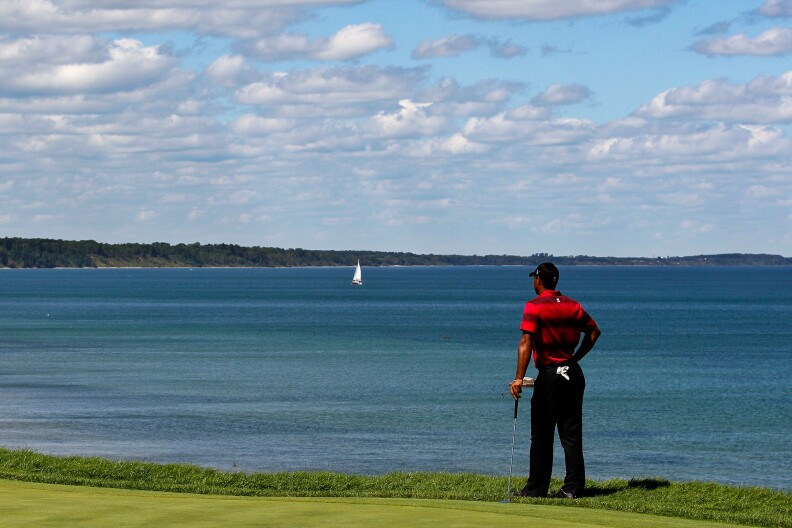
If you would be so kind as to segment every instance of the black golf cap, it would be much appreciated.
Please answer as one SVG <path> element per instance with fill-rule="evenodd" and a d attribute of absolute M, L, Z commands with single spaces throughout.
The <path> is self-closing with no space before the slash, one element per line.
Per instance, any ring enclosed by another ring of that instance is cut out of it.
<path fill-rule="evenodd" d="M 528 275 L 531 277 L 538 276 L 544 284 L 551 285 L 557 284 L 559 277 L 559 272 L 556 266 L 548 261 L 537 266 L 535 270 Z"/>

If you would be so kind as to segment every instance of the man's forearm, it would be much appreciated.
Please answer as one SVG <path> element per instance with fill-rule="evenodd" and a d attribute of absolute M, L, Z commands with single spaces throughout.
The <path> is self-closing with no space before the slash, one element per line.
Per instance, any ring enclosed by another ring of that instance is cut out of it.
<path fill-rule="evenodd" d="M 510 385 L 510 391 L 513 397 L 517 399 L 521 397 L 522 387 L 522 381 L 525 375 L 529 363 L 532 347 L 532 338 L 531 334 L 524 332 L 518 347 L 518 358 L 515 379 Z"/>
<path fill-rule="evenodd" d="M 518 347 L 518 357 L 516 374 L 515 379 L 522 379 L 525 375 L 530 361 L 532 345 L 532 337 L 530 333 L 523 333 L 523 334 Z"/>
<path fill-rule="evenodd" d="M 578 349 L 575 353 L 573 357 L 573 361 L 577 363 L 592 349 L 597 340 L 601 334 L 601 331 L 597 328 L 596 328 L 590 332 L 585 334 L 583 339 Z"/>

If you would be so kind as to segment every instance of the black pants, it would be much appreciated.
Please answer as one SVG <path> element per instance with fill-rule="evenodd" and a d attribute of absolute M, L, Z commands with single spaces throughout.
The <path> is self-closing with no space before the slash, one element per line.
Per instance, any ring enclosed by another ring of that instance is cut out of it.
<path fill-rule="evenodd" d="M 556 373 L 557 367 L 548 367 L 540 369 L 535 384 L 531 401 L 531 438 L 529 479 L 524 491 L 528 495 L 543 497 L 547 495 L 552 473 L 554 434 L 557 427 L 561 444 L 565 452 L 566 474 L 562 490 L 577 495 L 585 488 L 585 470 L 582 441 L 582 410 L 585 380 L 582 370 L 578 364 L 571 364 L 566 374 L 569 380 L 560 374 Z"/>

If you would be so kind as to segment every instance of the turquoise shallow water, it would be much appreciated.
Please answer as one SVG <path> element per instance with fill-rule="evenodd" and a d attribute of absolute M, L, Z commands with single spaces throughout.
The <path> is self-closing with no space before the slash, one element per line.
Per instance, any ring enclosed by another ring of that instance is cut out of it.
<path fill-rule="evenodd" d="M 0 270 L 0 444 L 58 454 L 81 454 L 165 462 L 184 462 L 242 471 L 323 470 L 376 474 L 392 471 L 440 470 L 508 474 L 514 404 L 504 392 L 513 375 L 522 304 L 533 295 L 526 267 L 364 268 L 364 287 L 351 287 L 352 269 Z M 583 303 L 605 332 L 599 344 L 583 362 L 587 379 L 584 436 L 588 475 L 594 479 L 658 476 L 678 480 L 703 480 L 791 489 L 789 436 L 792 422 L 792 268 L 682 268 L 562 267 L 560 289 Z M 515 474 L 528 472 L 528 401 L 520 408 Z M 561 447 L 557 449 L 556 474 L 563 474 Z"/>

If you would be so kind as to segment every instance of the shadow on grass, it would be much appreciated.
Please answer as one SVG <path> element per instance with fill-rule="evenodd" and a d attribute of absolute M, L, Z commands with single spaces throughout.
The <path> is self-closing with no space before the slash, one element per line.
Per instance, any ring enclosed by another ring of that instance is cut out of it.
<path fill-rule="evenodd" d="M 635 488 L 640 488 L 648 490 L 652 490 L 657 489 L 662 487 L 666 487 L 671 485 L 670 481 L 660 478 L 642 478 L 638 479 L 632 479 L 628 481 L 628 487 Z"/>
<path fill-rule="evenodd" d="M 600 487 L 596 488 L 587 488 L 582 491 L 579 495 L 580 498 L 588 498 L 593 497 L 606 496 L 611 495 L 623 490 L 623 488 L 609 487 Z"/>
<path fill-rule="evenodd" d="M 626 487 L 622 484 L 618 485 L 603 485 L 587 488 L 580 494 L 580 498 L 608 496 L 620 492 L 625 491 L 625 489 L 636 488 L 647 490 L 653 490 L 671 485 L 670 481 L 660 478 L 639 478 L 637 479 L 632 479 L 628 481 Z"/>

